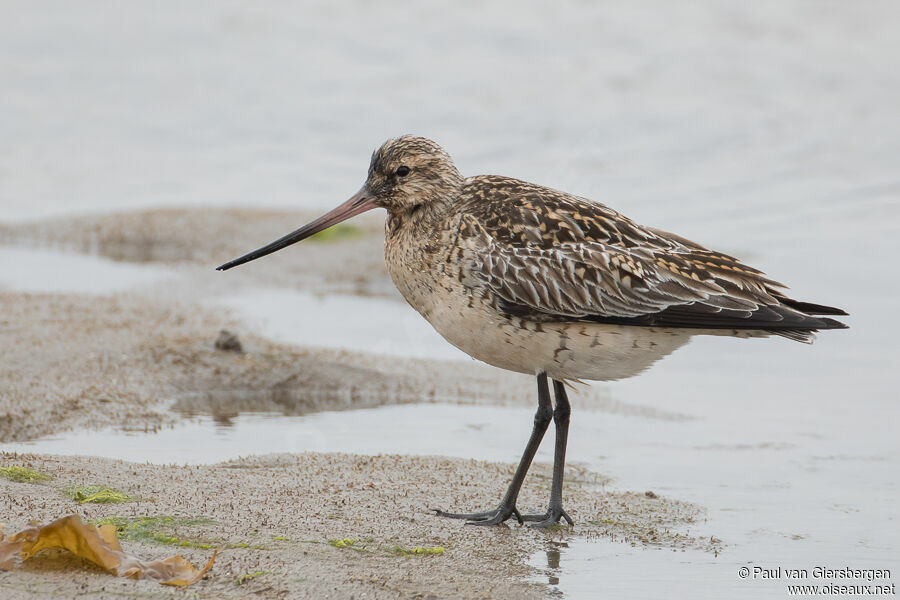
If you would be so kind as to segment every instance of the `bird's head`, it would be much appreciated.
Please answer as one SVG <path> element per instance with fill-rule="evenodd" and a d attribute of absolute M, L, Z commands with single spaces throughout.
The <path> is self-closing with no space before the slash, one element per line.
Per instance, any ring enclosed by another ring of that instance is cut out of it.
<path fill-rule="evenodd" d="M 388 140 L 373 153 L 366 182 L 359 191 L 348 200 L 323 216 L 293 232 L 267 245 L 218 267 L 217 270 L 226 270 L 272 253 L 309 237 L 336 224 L 369 210 L 380 207 L 386 209 L 392 218 L 403 220 L 442 205 L 451 198 L 462 184 L 463 179 L 450 157 L 438 144 L 425 138 L 408 135 Z"/>
<path fill-rule="evenodd" d="M 373 153 L 364 189 L 373 199 L 374 205 L 386 208 L 393 215 L 401 216 L 439 202 L 453 195 L 462 183 L 463 179 L 450 157 L 437 143 L 423 137 L 403 136 L 387 141 Z"/>

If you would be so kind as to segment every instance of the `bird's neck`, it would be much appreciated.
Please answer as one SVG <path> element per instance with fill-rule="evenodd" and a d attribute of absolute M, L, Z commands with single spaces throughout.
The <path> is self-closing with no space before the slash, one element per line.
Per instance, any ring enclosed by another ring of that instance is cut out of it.
<path fill-rule="evenodd" d="M 415 203 L 396 209 L 388 209 L 385 234 L 388 239 L 394 238 L 415 238 L 422 239 L 432 235 L 450 215 L 451 207 L 449 202 L 438 200 L 430 200 L 419 203 Z M 411 244 L 413 239 L 406 241 Z"/>
<path fill-rule="evenodd" d="M 451 204 L 442 202 L 430 202 L 409 210 L 398 210 L 388 211 L 385 227 L 385 257 L 396 284 L 398 274 L 406 278 L 430 272 L 435 263 L 452 246 L 447 238 L 453 231 L 454 212 Z"/>
<path fill-rule="evenodd" d="M 453 215 L 443 211 L 427 211 L 424 207 L 415 214 L 389 214 L 387 220 L 384 253 L 388 272 L 395 286 L 408 303 L 428 320 L 438 300 L 434 293 L 437 283 L 442 277 L 442 266 L 446 261 L 446 255 L 453 247 L 450 237 L 455 231 L 453 224 Z"/>

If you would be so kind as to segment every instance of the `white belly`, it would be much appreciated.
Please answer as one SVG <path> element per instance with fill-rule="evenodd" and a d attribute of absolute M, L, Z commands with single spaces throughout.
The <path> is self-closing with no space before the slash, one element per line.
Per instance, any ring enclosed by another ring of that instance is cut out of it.
<path fill-rule="evenodd" d="M 456 281 L 444 280 L 434 288 L 411 299 L 406 294 L 413 291 L 399 286 L 407 301 L 422 314 L 445 339 L 467 354 L 490 365 L 520 373 L 533 374 L 543 371 L 555 379 L 577 379 L 611 381 L 636 375 L 687 342 L 698 331 L 680 329 L 636 327 L 587 323 L 539 323 L 497 313 L 489 304 L 470 294 Z"/>

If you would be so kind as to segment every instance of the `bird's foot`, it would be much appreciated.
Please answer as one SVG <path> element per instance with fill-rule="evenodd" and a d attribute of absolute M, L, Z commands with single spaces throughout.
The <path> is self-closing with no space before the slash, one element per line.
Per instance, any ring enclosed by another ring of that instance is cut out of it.
<path fill-rule="evenodd" d="M 529 527 L 540 528 L 545 528 L 558 524 L 561 518 L 566 520 L 570 526 L 574 524 L 573 520 L 564 510 L 561 505 L 555 506 L 551 505 L 545 513 L 539 514 L 530 514 L 522 515 L 522 520 L 531 522 L 535 522 Z"/>
<path fill-rule="evenodd" d="M 508 506 L 502 504 L 495 509 L 487 511 L 471 513 L 450 513 L 437 509 L 433 509 L 437 516 L 458 519 L 465 519 L 468 525 L 475 525 L 486 526 L 499 525 L 514 516 L 521 525 L 523 522 L 523 517 L 514 505 Z"/>

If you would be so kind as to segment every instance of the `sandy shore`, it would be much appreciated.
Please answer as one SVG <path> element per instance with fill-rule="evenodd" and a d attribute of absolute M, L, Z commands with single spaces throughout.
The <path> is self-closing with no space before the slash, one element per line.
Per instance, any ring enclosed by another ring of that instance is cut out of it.
<path fill-rule="evenodd" d="M 348 270 L 357 294 L 393 295 L 380 262 L 380 235 L 370 222 L 345 239 L 310 245 L 315 258 L 286 255 L 222 283 L 208 267 L 284 232 L 284 222 L 303 222 L 300 214 L 203 211 L 219 233 L 211 241 L 196 234 L 201 218 L 192 211 L 154 211 L 142 214 L 31 224 L 0 229 L 0 243 L 93 251 L 116 259 L 161 263 L 180 275 L 180 283 L 108 295 L 0 293 L 0 341 L 5 349 L 0 371 L 0 442 L 21 441 L 73 429 L 120 428 L 149 431 L 199 413 L 225 418 L 247 411 L 293 414 L 421 401 L 533 403 L 532 378 L 508 374 L 478 364 L 391 358 L 356 352 L 289 346 L 261 338 L 229 314 L 200 306 L 198 298 L 226 294 L 255 285 L 314 286 L 321 291 L 348 291 L 343 269 L 349 255 L 368 257 Z M 720 542 L 690 537 L 690 525 L 703 518 L 703 508 L 673 500 L 605 489 L 603 475 L 570 466 L 566 488 L 567 509 L 577 522 L 576 528 L 544 532 L 520 527 L 476 528 L 431 516 L 429 507 L 481 510 L 501 497 L 515 465 L 445 458 L 311 454 L 262 456 L 210 466 L 157 466 L 88 458 L 3 454 L 1 466 L 22 465 L 52 476 L 48 482 L 33 484 L 1 480 L 3 524 L 8 532 L 77 511 L 87 519 L 173 516 L 193 525 L 176 525 L 167 534 L 189 543 L 177 550 L 199 564 L 211 554 L 202 544 L 223 549 L 209 577 L 189 590 L 200 597 L 320 597 L 513 598 L 544 597 L 547 588 L 529 581 L 528 557 L 554 541 L 598 536 L 629 544 L 717 551 Z M 151 583 L 115 579 L 94 569 L 68 570 L 71 561 L 50 553 L 16 571 L 0 574 L 4 597 L 134 596 L 163 598 L 184 593 Z M 67 487 L 87 484 L 111 486 L 143 500 L 131 503 L 106 505 L 79 504 L 62 494 Z M 539 464 L 526 484 L 519 506 L 538 511 L 549 493 L 549 465 Z M 173 553 L 150 540 L 125 540 L 128 549 L 155 559 Z M 243 352 L 217 349 L 214 343 L 222 328 L 238 334 Z M 599 397 L 591 399 L 603 411 L 641 411 Z M 444 547 L 444 554 L 421 556 L 402 551 L 418 547 Z M 354 539 L 352 547 L 337 548 L 328 541 Z"/>
<path fill-rule="evenodd" d="M 259 597 L 476 598 L 540 598 L 545 592 L 542 586 L 524 581 L 531 571 L 522 560 L 555 540 L 566 540 L 572 536 L 605 535 L 626 543 L 651 544 L 666 547 L 696 547 L 709 543 L 673 533 L 699 518 L 697 506 L 630 493 L 596 493 L 596 476 L 572 471 L 566 492 L 569 511 L 579 524 L 576 529 L 545 532 L 520 527 L 476 528 L 430 515 L 429 506 L 479 509 L 478 502 L 494 502 L 501 494 L 514 466 L 437 457 L 361 456 L 342 454 L 267 455 L 210 466 L 190 467 L 152 466 L 101 459 L 3 455 L 3 464 L 21 464 L 54 477 L 49 484 L 0 482 L 6 502 L 5 528 L 12 532 L 31 520 L 46 521 L 75 511 L 90 520 L 108 517 L 173 516 L 185 522 L 199 521 L 203 524 L 161 527 L 160 532 L 186 542 L 223 548 L 208 578 L 189 589 L 200 597 L 219 598 Z M 154 583 L 115 579 L 90 569 L 71 571 L 53 555 L 32 562 L 19 571 L 0 574 L 6 598 L 67 596 L 75 590 L 100 598 L 136 595 L 163 598 L 184 594 Z M 78 505 L 60 492 L 67 487 L 89 482 L 107 485 L 146 500 L 128 504 Z M 542 507 L 549 487 L 549 473 L 545 465 L 538 470 L 538 484 L 527 485 L 519 505 L 536 510 Z M 174 550 L 151 542 L 125 541 L 127 550 L 143 556 L 163 558 Z M 175 550 L 196 563 L 205 563 L 212 550 L 179 546 Z M 439 555 L 413 555 L 402 552 L 416 547 L 445 549 Z M 353 547 L 337 548 L 328 540 L 354 539 Z M 253 579 L 240 576 L 264 572 Z"/>

